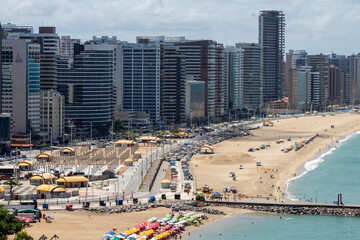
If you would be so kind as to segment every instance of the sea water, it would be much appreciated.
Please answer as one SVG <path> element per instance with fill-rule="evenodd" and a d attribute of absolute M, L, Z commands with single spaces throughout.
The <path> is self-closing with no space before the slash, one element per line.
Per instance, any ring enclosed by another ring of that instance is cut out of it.
<path fill-rule="evenodd" d="M 312 239 L 326 239 L 330 240 L 347 239 L 360 239 L 360 218 L 311 215 L 301 215 L 297 216 L 291 215 L 269 214 L 245 214 L 230 218 L 226 218 L 203 227 L 193 232 L 192 231 L 190 236 L 186 235 L 183 239 L 202 240 L 236 240 L 240 239 L 255 240 L 263 240 Z"/>
<path fill-rule="evenodd" d="M 342 200 L 344 204 L 355 204 L 360 205 L 360 180 L 359 176 L 360 170 L 360 133 L 358 132 L 353 134 L 341 141 L 334 147 L 330 149 L 319 157 L 309 162 L 304 165 L 304 172 L 296 179 L 291 179 L 287 182 L 289 185 L 287 191 L 289 199 L 296 200 L 323 203 L 332 203 L 338 199 L 338 194 L 342 194 Z M 311 144 L 316 144 L 316 139 L 315 141 Z"/>
<path fill-rule="evenodd" d="M 350 217 L 303 215 L 258 214 L 247 214 L 221 220 L 205 226 L 185 237 L 185 239 L 229 240 L 232 239 L 265 239 L 271 240 L 294 239 L 360 239 L 360 218 Z M 298 177 L 288 180 L 287 197 L 292 200 L 297 200 L 322 203 L 332 203 L 337 200 L 337 196 L 341 193 L 343 197 L 342 200 L 344 204 L 360 204 L 360 132 L 357 132 L 340 141 L 334 146 L 320 156 L 304 165 L 304 170 Z M 315 139 L 311 144 L 317 144 Z"/>

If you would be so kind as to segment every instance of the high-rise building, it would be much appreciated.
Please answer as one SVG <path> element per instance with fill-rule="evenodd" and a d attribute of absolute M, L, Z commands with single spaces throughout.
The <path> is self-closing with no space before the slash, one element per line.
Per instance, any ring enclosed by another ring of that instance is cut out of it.
<path fill-rule="evenodd" d="M 341 101 L 340 100 L 342 93 L 342 87 L 343 83 L 339 77 L 339 67 L 335 66 L 332 63 L 328 68 L 328 84 L 327 82 L 328 89 L 327 87 L 328 93 L 328 103 L 333 104 L 337 104 Z"/>
<path fill-rule="evenodd" d="M 289 51 L 286 55 L 285 75 L 285 90 L 291 91 L 290 90 L 292 89 L 289 89 L 289 81 L 291 81 L 289 74 L 290 74 L 290 69 L 295 69 L 298 67 L 305 66 L 306 64 L 306 60 L 307 52 L 304 50 L 289 50 Z"/>
<path fill-rule="evenodd" d="M 27 31 L 16 31 L 16 29 L 9 31 L 7 38 L 14 39 L 29 39 L 35 43 L 40 44 L 40 86 L 41 90 L 48 90 L 57 88 L 57 68 L 56 70 L 57 62 L 57 56 L 59 52 L 59 38 L 56 32 L 56 27 L 39 27 L 39 33 L 34 33 Z"/>
<path fill-rule="evenodd" d="M 223 66 L 224 62 L 223 45 L 210 40 L 202 40 L 198 41 L 187 41 L 177 44 L 182 55 L 186 55 L 186 78 L 192 80 L 205 82 L 205 113 L 206 117 L 211 117 L 224 114 L 224 103 L 225 105 L 224 95 L 226 88 Z"/>
<path fill-rule="evenodd" d="M 186 116 L 190 123 L 195 123 L 196 125 L 200 125 L 200 122 L 204 121 L 205 113 L 204 108 L 205 98 L 205 82 L 203 81 L 198 81 L 188 80 L 186 83 Z"/>
<path fill-rule="evenodd" d="M 327 95 L 328 71 L 328 56 L 321 54 L 317 54 L 319 55 L 307 55 L 306 60 L 306 65 L 308 66 L 312 66 L 312 71 L 314 72 L 318 72 L 319 74 L 320 86 L 321 86 L 319 94 L 319 103 L 323 108 L 326 104 Z"/>
<path fill-rule="evenodd" d="M 360 99 L 360 54 L 356 54 L 358 55 L 352 55 L 348 57 L 349 59 L 349 63 L 350 83 L 350 87 L 351 91 L 350 94 L 351 104 L 354 104 L 355 100 L 356 99 Z"/>
<path fill-rule="evenodd" d="M 314 109 L 318 109 L 319 105 L 319 97 L 320 87 L 319 72 L 312 72 L 312 66 L 299 66 L 293 69 L 290 69 L 289 74 L 290 78 L 289 85 L 289 102 L 292 109 L 304 110 L 309 111 Z"/>
<path fill-rule="evenodd" d="M 63 95 L 58 92 L 54 90 L 42 90 L 41 93 L 41 135 L 49 140 L 50 139 L 57 141 L 61 141 L 64 135 L 65 109 L 65 103 Z"/>
<path fill-rule="evenodd" d="M 120 43 L 117 48 L 118 49 L 117 53 L 120 59 L 120 78 L 121 86 L 117 86 L 121 92 L 122 103 L 121 110 L 130 111 L 146 111 L 150 113 L 150 118 L 153 123 L 160 123 L 160 63 L 161 65 L 160 57 L 161 53 L 159 44 L 142 44 Z"/>
<path fill-rule="evenodd" d="M 350 84 L 351 86 L 350 65 L 350 60 L 344 55 L 340 55 L 333 53 L 329 56 L 329 65 L 333 65 L 339 68 L 338 74 L 338 78 L 341 84 L 340 94 L 340 98 L 337 103 L 338 104 L 350 104 L 351 95 L 351 91 Z"/>
<path fill-rule="evenodd" d="M 215 115 L 218 116 L 223 116 L 225 113 L 225 109 L 227 109 L 227 106 L 225 106 L 226 102 L 226 96 L 228 95 L 227 90 L 228 92 L 227 84 L 225 80 L 224 69 L 225 64 L 225 60 L 224 49 L 223 44 L 216 43 L 215 46 Z"/>
<path fill-rule="evenodd" d="M 243 89 L 243 98 L 242 102 L 244 107 L 250 109 L 254 109 L 262 107 L 263 103 L 263 59 L 262 48 L 260 44 L 250 43 L 239 43 L 235 45 L 243 52 L 243 62 L 242 64 L 243 68 L 241 77 Z"/>
<path fill-rule="evenodd" d="M 307 103 L 309 107 L 308 110 L 317 109 L 319 109 L 320 105 L 320 92 L 321 88 L 320 81 L 320 73 L 311 71 L 309 74 L 308 82 L 308 86 Z"/>
<path fill-rule="evenodd" d="M 296 50 L 292 52 L 291 59 L 291 68 L 294 69 L 297 67 L 305 66 L 306 64 L 306 60 L 307 52 L 304 50 Z"/>
<path fill-rule="evenodd" d="M 284 63 L 283 65 L 284 58 L 285 36 L 285 16 L 282 11 L 275 11 L 272 10 L 268 11 L 261 11 L 259 17 L 259 42 L 263 50 L 263 96 L 264 102 L 269 102 L 274 101 L 280 99 L 284 96 Z"/>
<path fill-rule="evenodd" d="M 31 40 L 7 39 L 2 40 L 2 56 L 1 60 L 2 70 L 2 76 L 0 84 L 2 89 L 1 94 L 1 108 L 3 113 L 11 113 L 12 128 L 12 132 L 18 132 L 25 133 L 31 130 L 36 133 L 40 133 L 40 66 L 39 62 L 40 46 L 34 43 Z"/>
<path fill-rule="evenodd" d="M 84 134 L 88 135 L 91 131 L 92 127 L 97 128 L 99 125 L 110 124 L 113 114 L 113 107 L 112 103 L 115 66 L 115 45 L 77 45 L 75 48 L 73 68 L 69 68 L 68 59 L 58 59 L 58 91 L 65 96 L 65 118 L 67 122 L 70 121 L 75 125 L 75 131 L 79 134 Z"/>
<path fill-rule="evenodd" d="M 69 36 L 61 36 L 60 41 L 59 51 L 59 55 L 63 58 L 65 58 L 69 59 L 69 63 L 71 67 L 73 65 L 74 53 L 74 45 L 76 44 L 80 44 L 80 39 L 73 39 Z"/>
<path fill-rule="evenodd" d="M 162 121 L 166 124 L 178 124 L 185 123 L 186 118 L 185 113 L 185 85 L 186 81 L 185 74 L 185 56 L 180 54 L 179 47 L 173 46 L 162 46 L 161 63 L 160 92 L 160 102 L 161 106 L 160 110 Z"/>
<path fill-rule="evenodd" d="M 290 70 L 290 76 L 291 76 L 289 84 L 289 99 L 290 107 L 293 109 L 303 110 L 307 110 L 308 96 L 308 85 L 310 77 L 310 74 L 312 67 L 306 66 L 301 66 L 303 67 L 298 67 Z"/>
<path fill-rule="evenodd" d="M 229 110 L 242 108 L 243 92 L 243 83 L 241 78 L 243 69 L 243 50 L 233 47 L 225 47 L 225 62 L 224 67 L 225 81 L 227 86 L 227 90 L 225 96 L 225 112 L 227 113 Z"/>

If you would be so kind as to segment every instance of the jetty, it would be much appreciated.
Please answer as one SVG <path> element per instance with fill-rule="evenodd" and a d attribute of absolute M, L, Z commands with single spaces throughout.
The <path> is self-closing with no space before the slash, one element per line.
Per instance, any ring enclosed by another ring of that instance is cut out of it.
<path fill-rule="evenodd" d="M 237 201 L 228 201 L 207 201 L 203 202 L 202 206 L 226 206 L 234 208 L 238 208 L 252 210 L 262 212 L 266 212 L 279 213 L 301 215 L 320 215 L 341 216 L 345 216 L 360 217 L 360 205 L 351 205 L 331 204 L 321 203 L 299 202 L 276 202 L 254 201 L 243 200 Z"/>

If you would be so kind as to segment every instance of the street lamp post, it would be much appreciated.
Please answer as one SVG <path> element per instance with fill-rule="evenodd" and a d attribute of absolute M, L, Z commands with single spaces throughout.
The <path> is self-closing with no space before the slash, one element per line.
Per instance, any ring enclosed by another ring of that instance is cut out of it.
<path fill-rule="evenodd" d="M 90 122 L 90 139 L 92 142 L 92 122 Z"/>
<path fill-rule="evenodd" d="M 32 139 L 31 137 L 32 133 L 31 129 L 30 131 L 30 146 L 29 144 L 30 150 L 30 161 L 32 158 L 32 147 L 31 143 Z"/>

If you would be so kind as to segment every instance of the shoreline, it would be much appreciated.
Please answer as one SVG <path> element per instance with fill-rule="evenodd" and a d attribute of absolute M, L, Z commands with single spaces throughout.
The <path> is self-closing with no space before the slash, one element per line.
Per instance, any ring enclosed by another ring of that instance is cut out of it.
<path fill-rule="evenodd" d="M 206 184 L 215 191 L 222 192 L 223 186 L 233 186 L 238 189 L 240 193 L 250 197 L 258 197 L 274 199 L 288 200 L 286 194 L 287 188 L 286 183 L 292 180 L 308 170 L 306 164 L 319 158 L 337 145 L 336 141 L 340 142 L 360 130 L 360 115 L 356 114 L 340 114 L 335 116 L 314 116 L 303 118 L 296 118 L 274 121 L 274 127 L 262 127 L 251 132 L 255 135 L 238 138 L 232 138 L 212 146 L 217 154 L 198 155 L 194 155 L 190 163 L 192 172 L 196 178 L 197 182 L 197 187 L 201 187 Z M 295 142 L 308 137 L 318 132 L 320 136 L 310 143 L 305 145 L 304 149 L 297 151 L 291 151 L 287 153 L 280 152 L 280 148 L 287 147 Z M 251 152 L 247 151 L 249 147 L 254 147 L 268 142 L 271 143 L 271 147 L 259 151 Z M 285 138 L 291 137 L 291 142 L 286 141 L 280 144 L 275 144 L 276 139 Z M 228 173 L 232 171 L 236 173 L 237 179 L 233 182 Z M 262 161 L 262 167 L 257 168 L 254 164 L 258 161 Z M 239 170 L 239 164 L 245 165 L 243 169 Z"/>
<path fill-rule="evenodd" d="M 336 150 L 338 146 L 350 139 L 353 135 L 360 134 L 360 130 L 357 130 L 352 133 L 351 133 L 332 141 L 327 147 L 319 152 L 311 159 L 298 168 L 298 172 L 297 172 L 295 177 L 289 178 L 285 183 L 286 188 L 285 189 L 285 195 L 283 199 L 289 201 L 299 202 L 300 200 L 298 199 L 289 192 L 289 188 L 294 181 L 304 176 L 309 172 L 314 170 L 319 167 L 321 163 L 325 161 L 323 158 L 328 155 L 332 154 L 332 152 Z M 310 169 L 309 169 L 305 166 L 312 163 L 316 164 L 316 166 Z"/>

